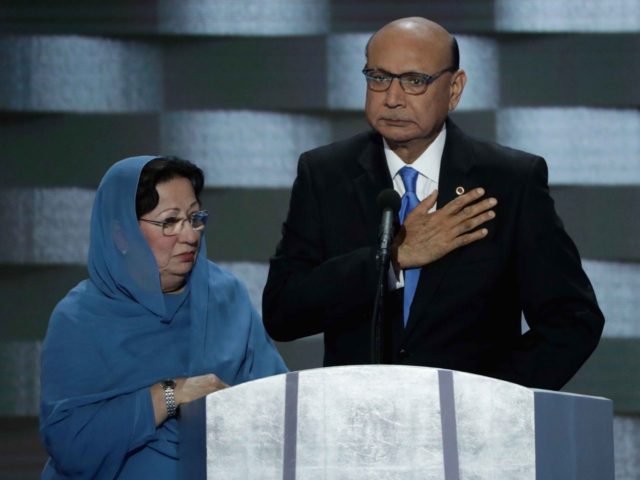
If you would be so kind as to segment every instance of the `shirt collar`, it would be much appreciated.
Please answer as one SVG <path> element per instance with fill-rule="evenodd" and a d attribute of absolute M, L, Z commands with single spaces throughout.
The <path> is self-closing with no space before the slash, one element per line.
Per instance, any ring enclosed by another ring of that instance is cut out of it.
<path fill-rule="evenodd" d="M 446 138 L 446 124 L 442 129 L 436 138 L 427 148 L 410 166 L 416 170 L 422 175 L 437 183 L 439 178 L 440 166 Z M 390 174 L 392 179 L 396 176 L 401 168 L 407 165 L 396 153 L 392 151 L 383 137 L 385 155 Z"/>

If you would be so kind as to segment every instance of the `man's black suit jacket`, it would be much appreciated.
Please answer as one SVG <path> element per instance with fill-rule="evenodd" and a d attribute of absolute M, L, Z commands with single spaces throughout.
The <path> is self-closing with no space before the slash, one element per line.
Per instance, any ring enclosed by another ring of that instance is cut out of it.
<path fill-rule="evenodd" d="M 499 378 L 531 387 L 559 389 L 571 378 L 596 347 L 605 322 L 588 279 L 583 271 L 576 247 L 565 232 L 548 191 L 546 163 L 543 158 L 468 137 L 449 120 L 440 171 L 438 209 L 455 198 L 458 185 L 467 191 L 480 186 L 498 200 L 495 219 L 484 225 L 490 230 L 486 238 L 454 251 L 422 269 L 406 329 L 402 324 L 402 290 L 387 293 L 386 307 L 389 341 L 385 359 L 390 363 L 428 366 L 465 371 Z M 324 332 L 325 366 L 370 363 L 370 325 L 376 286 L 376 245 L 381 215 L 375 200 L 381 190 L 392 187 L 380 135 L 372 131 L 301 154 L 288 212 L 282 231 L 282 238 L 272 259 L 263 298 L 263 312 L 266 329 L 274 339 L 284 341 Z M 530 330 L 521 334 L 521 315 L 523 310 Z"/>

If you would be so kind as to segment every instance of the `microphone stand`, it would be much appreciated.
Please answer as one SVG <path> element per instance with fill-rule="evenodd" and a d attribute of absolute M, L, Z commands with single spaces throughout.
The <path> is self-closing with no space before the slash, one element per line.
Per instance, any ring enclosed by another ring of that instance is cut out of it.
<path fill-rule="evenodd" d="M 379 251 L 376 259 L 378 264 L 378 278 L 376 294 L 374 302 L 373 316 L 372 321 L 373 326 L 372 331 L 372 346 L 371 350 L 372 354 L 371 364 L 381 364 L 384 350 L 383 334 L 384 314 L 384 298 L 387 287 L 387 273 L 390 262 L 390 256 L 387 249 L 386 253 Z"/>
<path fill-rule="evenodd" d="M 392 237 L 382 232 L 381 237 L 381 242 L 377 252 L 376 258 L 378 275 L 376 294 L 374 302 L 372 321 L 371 352 L 371 364 L 381 364 L 383 359 L 384 345 L 383 335 L 384 319 L 384 298 L 387 290 L 388 276 L 388 271 L 390 264 L 390 249 Z M 383 211 L 383 218 L 386 214 L 390 217 L 388 220 L 391 226 L 394 213 L 390 208 Z"/>
<path fill-rule="evenodd" d="M 382 212 L 382 217 L 380 227 L 378 248 L 376 258 L 378 277 L 371 327 L 371 364 L 382 364 L 384 349 L 384 300 L 387 289 L 388 270 L 390 265 L 390 248 L 393 240 L 394 224 L 394 219 L 400 208 L 401 204 L 401 200 L 399 194 L 392 188 L 382 190 L 378 196 L 376 201 Z"/>

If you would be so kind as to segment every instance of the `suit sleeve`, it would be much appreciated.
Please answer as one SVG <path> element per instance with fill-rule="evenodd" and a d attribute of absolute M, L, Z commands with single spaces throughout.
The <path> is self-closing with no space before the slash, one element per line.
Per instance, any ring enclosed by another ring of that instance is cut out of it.
<path fill-rule="evenodd" d="M 555 211 L 553 201 L 549 194 L 546 163 L 541 158 L 534 158 L 521 200 L 516 236 L 516 270 L 520 303 L 530 330 L 522 336 L 511 354 L 500 366 L 501 373 L 497 376 L 531 387 L 557 390 L 568 382 L 596 348 L 604 325 L 604 318 L 598 306 L 593 288 L 582 268 L 578 251 L 564 229 L 561 221 Z"/>
<path fill-rule="evenodd" d="M 303 153 L 298 164 L 298 174 L 293 186 L 288 215 L 282 229 L 282 238 L 270 263 L 270 270 L 263 296 L 263 314 L 265 326 L 269 334 L 276 340 L 286 341 L 322 332 L 334 322 L 345 321 L 361 318 L 371 304 L 375 295 L 376 272 L 375 248 L 366 246 L 336 255 L 327 245 L 328 237 L 341 234 L 330 230 L 336 227 L 330 223 L 331 216 L 343 213 L 334 211 L 324 201 L 338 185 L 329 183 L 325 185 L 313 175 L 309 163 Z"/>

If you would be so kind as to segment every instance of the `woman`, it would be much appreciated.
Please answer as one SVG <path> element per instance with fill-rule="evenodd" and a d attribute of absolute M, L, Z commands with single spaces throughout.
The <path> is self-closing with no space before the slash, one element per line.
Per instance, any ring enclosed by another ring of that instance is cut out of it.
<path fill-rule="evenodd" d="M 199 196 L 204 183 L 201 170 L 189 162 L 172 158 L 136 157 L 123 160 L 112 166 L 101 181 L 93 206 L 88 264 L 90 278 L 80 283 L 59 303 L 52 314 L 42 352 L 42 375 L 41 432 L 50 457 L 41 478 L 160 479 L 177 478 L 178 424 L 175 416 L 180 406 L 226 386 L 286 371 L 240 281 L 207 260 L 204 232 L 208 212 L 201 210 Z"/>

